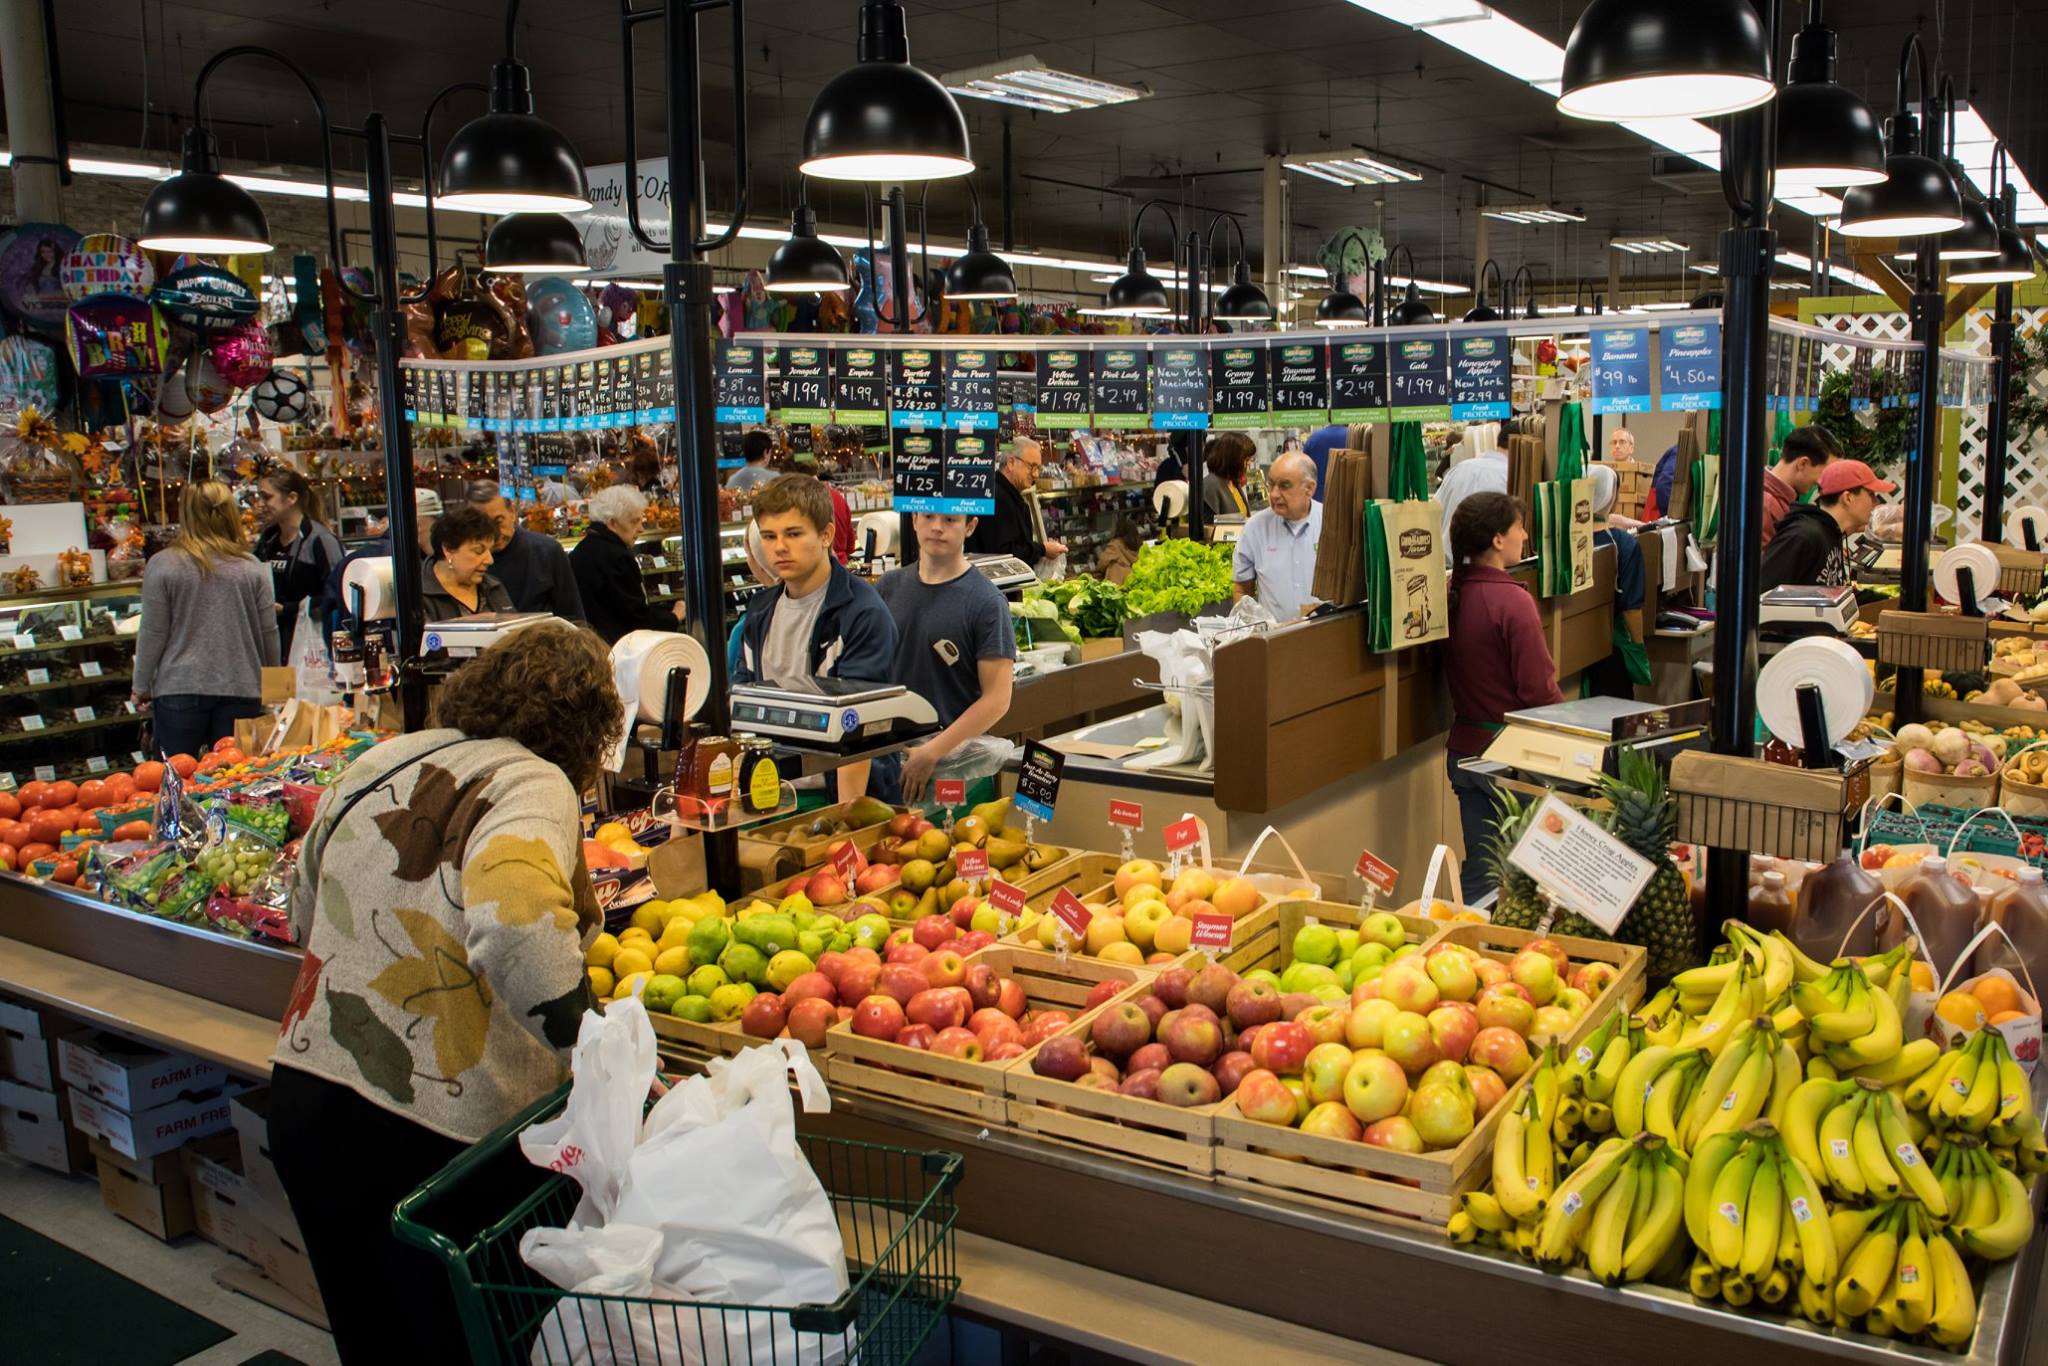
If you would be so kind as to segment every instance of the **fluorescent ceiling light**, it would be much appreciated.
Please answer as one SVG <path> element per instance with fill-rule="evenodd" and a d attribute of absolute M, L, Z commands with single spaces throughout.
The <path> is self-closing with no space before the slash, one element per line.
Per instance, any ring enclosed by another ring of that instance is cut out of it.
<path fill-rule="evenodd" d="M 1423 27 L 1438 23 L 1482 19 L 1490 12 L 1487 6 L 1474 0 L 1348 0 L 1353 4 L 1396 22 L 1414 27 Z"/>
<path fill-rule="evenodd" d="M 1149 95 L 1149 90 L 1067 73 L 1048 66 L 1036 56 L 1028 55 L 949 74 L 941 81 L 953 94 L 1019 106 L 1047 113 L 1062 113 L 1135 101 Z"/>
<path fill-rule="evenodd" d="M 1873 294 L 1882 293 L 1882 287 L 1872 278 L 1854 270 L 1829 262 L 1826 266 L 1827 273 L 1833 278 Z M 1779 251 L 1774 258 L 1777 262 L 1810 275 L 1813 264 L 1812 259 L 1806 255 L 1790 251 Z"/>
<path fill-rule="evenodd" d="M 1471 290 L 1469 286 L 1417 278 L 1413 282 L 1420 292 L 1448 295 L 1470 294 Z M 1320 267 L 1300 265 L 1283 267 L 1283 273 L 1319 280 L 1328 280 L 1328 272 Z M 1410 282 L 1408 277 L 1388 276 L 1385 281 L 1390 287 L 1405 288 Z"/>
<path fill-rule="evenodd" d="M 1488 10 L 1484 17 L 1429 26 L 1426 32 L 1441 41 L 1493 67 L 1532 84 L 1562 81 L 1563 48 L 1502 14 Z"/>
<path fill-rule="evenodd" d="M 1521 225 L 1533 225 L 1579 223 L 1587 221 L 1585 215 L 1538 205 L 1531 205 L 1482 207 L 1481 213 L 1487 217 Z"/>
<path fill-rule="evenodd" d="M 1359 151 L 1301 155 L 1282 158 L 1285 169 L 1344 187 L 1420 182 L 1421 174 L 1387 160 Z"/>
<path fill-rule="evenodd" d="M 1691 250 L 1687 244 L 1667 239 L 1633 238 L 1634 239 L 1618 238 L 1610 242 L 1610 247 L 1631 254 L 1656 254 L 1685 253 Z"/>
<path fill-rule="evenodd" d="M 1690 303 L 1678 301 L 1658 301 L 1641 303 L 1634 306 L 1634 311 L 1651 312 L 1684 310 L 1690 307 Z"/>

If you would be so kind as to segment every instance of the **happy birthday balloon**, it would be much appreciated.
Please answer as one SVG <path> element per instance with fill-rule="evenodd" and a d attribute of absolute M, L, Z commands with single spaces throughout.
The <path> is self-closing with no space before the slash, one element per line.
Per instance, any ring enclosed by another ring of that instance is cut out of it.
<path fill-rule="evenodd" d="M 133 241 L 115 234 L 87 234 L 65 258 L 60 273 L 62 288 L 71 301 L 80 301 L 96 294 L 109 293 L 146 296 L 154 281 L 154 270 L 144 252 Z"/>

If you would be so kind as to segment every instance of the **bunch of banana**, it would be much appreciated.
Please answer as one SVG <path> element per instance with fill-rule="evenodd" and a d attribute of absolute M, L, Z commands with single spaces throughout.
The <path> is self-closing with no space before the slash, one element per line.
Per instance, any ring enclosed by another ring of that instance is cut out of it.
<path fill-rule="evenodd" d="M 1911 943 L 1906 941 L 1889 953 L 1868 961 L 1864 966 L 1841 962 L 1820 979 L 1795 983 L 1790 1000 L 1807 1025 L 1806 1045 L 1810 1054 L 1822 1058 L 1839 1073 L 1882 1065 L 1894 1058 L 1905 1044 L 1902 1009 L 1905 994 L 1910 990 L 1909 957 L 1897 952 Z M 1873 970 L 1883 981 L 1873 980 Z"/>
<path fill-rule="evenodd" d="M 1582 1142 L 1614 1132 L 1613 1102 L 1622 1072 L 1636 1052 L 1645 1045 L 1643 1030 L 1637 1022 L 1616 1012 L 1591 1037 L 1576 1047 L 1560 1068 L 1559 1081 L 1564 1097 L 1553 1123 L 1553 1138 L 1569 1152 Z"/>
<path fill-rule="evenodd" d="M 1904 1100 L 1909 1108 L 1925 1112 L 1930 1125 L 1938 1132 L 1959 1131 L 1983 1135 L 1998 1125 L 2016 1139 L 2020 1138 L 2022 1121 L 2034 1117 L 2030 1082 L 1997 1030 L 1980 1029 L 1960 1049 L 1945 1055 L 1924 1071 L 1906 1088 Z"/>
<path fill-rule="evenodd" d="M 1674 1046 L 1689 1020 L 1679 1008 L 1677 990 L 1668 984 L 1642 1002 L 1631 1019 L 1631 1027 L 1641 1033 L 1643 1046 L 1658 1045 Z"/>
<path fill-rule="evenodd" d="M 1839 1280 L 1834 1285 L 1832 1322 L 1839 1328 L 1860 1328 L 1877 1336 L 1926 1337 L 1944 1346 L 1960 1347 L 1972 1340 L 1977 1324 L 1977 1301 L 1966 1267 L 1954 1243 L 1938 1229 L 1935 1218 L 1914 1200 L 1897 1200 L 1858 1210 L 1841 1210 L 1832 1218 L 1844 1247 Z"/>
<path fill-rule="evenodd" d="M 1704 1298 L 1718 1296 L 1738 1308 L 1756 1299 L 1776 1305 L 1798 1290 L 1803 1312 L 1822 1297 L 1836 1281 L 1839 1254 L 1820 1187 L 1814 1176 L 1787 1149 L 1774 1125 L 1761 1119 L 1738 1131 L 1724 1131 L 1705 1137 L 1691 1162 L 1684 1198 L 1686 1227 L 1699 1256 L 1688 1279 L 1695 1293 Z"/>
<path fill-rule="evenodd" d="M 2034 1215 L 2027 1188 L 2020 1176 L 1997 1162 L 1976 1139 L 1961 1135 L 1942 1145 L 1933 1173 L 1950 1209 L 1949 1231 L 1969 1253 L 1987 1261 L 2007 1260 L 2026 1246 L 2034 1231 Z"/>
<path fill-rule="evenodd" d="M 1810 958 L 1779 932 L 1762 933 L 1743 922 L 1731 919 L 1723 923 L 1726 943 L 1717 949 L 1706 965 L 1676 973 L 1671 982 L 1684 1012 L 1695 1017 L 1709 1015 L 1729 980 L 1742 968 L 1759 975 L 1763 987 L 1759 1008 L 1781 998 L 1796 981 L 1816 980 L 1827 972 L 1827 967 Z"/>
<path fill-rule="evenodd" d="M 1812 1078 L 1794 1089 L 1778 1124 L 1790 1155 L 1824 1180 L 1840 1201 L 1889 1200 L 1904 1194 L 1924 1204 L 1935 1218 L 1946 1218 L 1952 1209 L 1911 1131 L 1908 1113 L 1899 1097 L 1874 1080 L 1860 1078 L 1834 1081 Z"/>
<path fill-rule="evenodd" d="M 1550 1127 L 1541 1110 L 1537 1091 L 1533 1085 L 1523 1091 L 1519 1104 L 1502 1117 L 1494 1138 L 1492 1196 L 1507 1219 L 1518 1224 L 1534 1224 L 1550 1198 L 1557 1178 L 1557 1165 Z"/>
<path fill-rule="evenodd" d="M 1776 1120 L 1804 1073 L 1793 1045 L 1779 1035 L 1769 1015 L 1740 1023 L 1678 1118 L 1677 1142 L 1682 1151 L 1694 1154 L 1703 1140 L 1717 1133 L 1738 1131 L 1761 1117 Z"/>
<path fill-rule="evenodd" d="M 1688 1021 L 1675 1045 L 1682 1050 L 1703 1050 L 1712 1058 L 1718 1058 L 1741 1023 L 1769 1010 L 1773 998 L 1768 995 L 1765 974 L 1751 966 L 1747 957 L 1735 957 L 1730 963 L 1693 971 L 1726 971 L 1719 989 L 1703 1012 L 1685 1011 Z M 1690 994 L 1682 990 L 1679 997 L 1682 1010 Z"/>
<path fill-rule="evenodd" d="M 1655 1134 L 1639 1134 L 1631 1140 L 1613 1136 L 1600 1144 L 1586 1162 L 1559 1185 L 1534 1233 L 1534 1257 L 1546 1270 L 1561 1271 L 1582 1260 L 1592 1275 L 1611 1286 L 1675 1273 L 1684 1263 L 1684 1196 L 1687 1166 L 1685 1159 Z"/>

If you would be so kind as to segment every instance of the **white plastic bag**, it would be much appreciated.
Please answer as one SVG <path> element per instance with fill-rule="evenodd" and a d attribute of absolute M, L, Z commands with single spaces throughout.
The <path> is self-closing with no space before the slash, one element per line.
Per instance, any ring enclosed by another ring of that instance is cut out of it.
<path fill-rule="evenodd" d="M 541 1324 L 530 1358 L 535 1361 L 580 1366 L 617 1360 L 669 1360 L 679 1355 L 675 1312 L 662 1305 L 624 1303 L 611 1298 L 563 1298 Z M 602 1229 L 535 1229 L 522 1237 L 521 1255 L 533 1269 L 579 1296 L 648 1299 L 655 1295 L 651 1272 L 663 1241 L 657 1230 L 621 1225 Z"/>
<path fill-rule="evenodd" d="M 601 1228 L 614 1216 L 630 1162 L 639 1139 L 643 1110 L 656 1065 L 656 1041 L 642 1001 L 635 995 L 616 1000 L 604 1013 L 585 1011 L 571 1062 L 575 1082 L 561 1116 L 530 1127 L 520 1135 L 520 1147 L 530 1162 L 574 1178 L 585 1190 L 572 1222 L 584 1228 Z"/>
<path fill-rule="evenodd" d="M 300 603 L 291 642 L 289 665 L 295 669 L 295 697 L 321 706 L 336 703 L 343 699 L 333 674 L 324 626 L 313 616 L 313 600 L 309 597 Z"/>

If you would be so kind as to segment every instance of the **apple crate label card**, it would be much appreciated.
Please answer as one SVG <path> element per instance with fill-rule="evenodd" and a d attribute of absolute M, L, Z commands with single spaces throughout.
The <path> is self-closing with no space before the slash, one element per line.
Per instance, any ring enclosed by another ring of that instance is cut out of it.
<path fill-rule="evenodd" d="M 1094 914 L 1066 888 L 1061 888 L 1055 893 L 1050 906 L 1050 913 L 1076 938 L 1083 937 Z"/>
<path fill-rule="evenodd" d="M 1201 841 L 1200 819 L 1191 815 L 1166 825 L 1163 832 L 1166 850 L 1171 854 L 1177 855 L 1193 848 Z"/>
<path fill-rule="evenodd" d="M 971 883 L 988 877 L 989 867 L 987 851 L 980 849 L 968 849 L 960 852 L 956 859 L 956 876 Z"/>
<path fill-rule="evenodd" d="M 1398 870 L 1367 849 L 1362 851 L 1355 866 L 1355 873 L 1379 896 L 1393 896 L 1398 880 Z"/>
<path fill-rule="evenodd" d="M 849 883 L 868 866 L 866 859 L 849 839 L 837 846 L 831 856 L 832 864 L 841 877 Z"/>
<path fill-rule="evenodd" d="M 939 779 L 934 782 L 935 800 L 942 806 L 953 808 L 964 804 L 966 783 L 961 779 Z"/>
<path fill-rule="evenodd" d="M 1230 948 L 1234 921 L 1229 916 L 1219 913 L 1198 913 L 1193 918 L 1190 946 L 1213 954 Z"/>
<path fill-rule="evenodd" d="M 1536 881 L 1540 888 L 1564 907 L 1599 926 L 1606 933 L 1612 934 L 1656 871 L 1654 866 L 1555 795 L 1544 798 L 1526 832 L 1510 852 L 1509 861 Z"/>
<path fill-rule="evenodd" d="M 1004 919 L 1003 932 L 1008 933 L 1017 918 L 1021 916 L 1025 906 L 1026 896 L 1023 889 L 998 878 L 992 880 L 988 894 L 988 901 Z"/>
<path fill-rule="evenodd" d="M 1265 347 L 1238 343 L 1214 346 L 1210 351 L 1211 425 L 1219 429 L 1240 429 L 1261 428 L 1271 424 L 1272 400 L 1269 386 L 1268 353 Z"/>
<path fill-rule="evenodd" d="M 1109 803 L 1108 820 L 1111 825 L 1133 830 L 1143 830 L 1143 809 L 1140 803 L 1119 799 L 1111 799 Z"/>
<path fill-rule="evenodd" d="M 880 426 L 888 421 L 888 393 L 881 352 L 878 348 L 859 346 L 840 346 L 833 349 L 833 413 L 839 423 L 851 425 Z"/>

